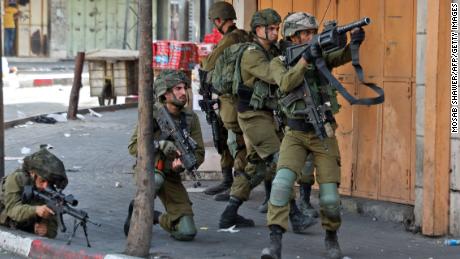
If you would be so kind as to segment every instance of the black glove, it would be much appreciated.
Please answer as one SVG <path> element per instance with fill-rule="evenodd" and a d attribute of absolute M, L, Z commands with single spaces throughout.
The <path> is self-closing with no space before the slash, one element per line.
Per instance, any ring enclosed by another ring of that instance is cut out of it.
<path fill-rule="evenodd" d="M 321 51 L 318 45 L 316 44 L 312 44 L 306 49 L 302 55 L 303 58 L 309 63 L 313 63 L 315 59 L 321 56 Z"/>
<path fill-rule="evenodd" d="M 365 31 L 361 28 L 360 28 L 352 33 L 351 34 L 351 41 L 352 43 L 360 45 L 364 40 L 365 38 Z"/>

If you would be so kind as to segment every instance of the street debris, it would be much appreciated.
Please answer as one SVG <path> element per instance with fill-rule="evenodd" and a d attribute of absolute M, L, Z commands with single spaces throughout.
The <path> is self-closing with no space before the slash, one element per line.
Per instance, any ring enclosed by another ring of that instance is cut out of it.
<path fill-rule="evenodd" d="M 17 117 L 20 118 L 25 118 L 26 116 L 27 115 L 23 112 L 18 110 L 17 113 Z"/>
<path fill-rule="evenodd" d="M 122 188 L 122 186 L 120 182 L 116 181 L 115 183 L 115 187 L 118 188 Z"/>
<path fill-rule="evenodd" d="M 21 150 L 21 154 L 24 154 L 25 155 L 30 153 L 31 151 L 31 149 L 26 147 L 22 147 Z"/>
<path fill-rule="evenodd" d="M 38 123 L 53 124 L 54 124 L 58 121 L 56 119 L 42 115 L 35 117 L 33 120 Z"/>
<path fill-rule="evenodd" d="M 206 230 L 204 231 L 208 230 L 208 227 L 200 227 L 200 230 Z"/>
<path fill-rule="evenodd" d="M 67 122 L 67 115 L 65 113 L 62 113 L 58 114 L 49 114 L 45 117 L 50 118 L 52 118 L 56 120 L 58 122 Z"/>
<path fill-rule="evenodd" d="M 53 149 L 54 147 L 52 145 L 48 144 L 40 144 L 40 148 L 45 148 L 49 150 L 49 149 Z"/>
<path fill-rule="evenodd" d="M 80 166 L 73 166 L 70 170 L 69 168 L 65 171 L 70 172 L 79 172 L 82 167 Z"/>
<path fill-rule="evenodd" d="M 99 118 L 103 116 L 99 113 L 98 113 L 91 109 L 88 109 L 90 113 L 91 116 L 98 117 Z"/>
<path fill-rule="evenodd" d="M 85 119 L 84 115 L 80 114 L 77 114 L 76 117 L 81 120 L 85 120 L 86 118 Z"/>
<path fill-rule="evenodd" d="M 17 161 L 22 160 L 25 158 L 23 157 L 13 157 L 6 156 L 5 155 L 4 160 L 7 161 L 19 160 Z"/>
<path fill-rule="evenodd" d="M 236 233 L 240 231 L 239 229 L 235 229 L 236 227 L 236 225 L 234 225 L 230 227 L 225 229 L 218 229 L 217 232 L 223 232 Z"/>
<path fill-rule="evenodd" d="M 35 124 L 31 121 L 28 121 L 24 124 L 22 124 L 14 126 L 14 128 L 25 128 L 29 126 Z"/>
<path fill-rule="evenodd" d="M 72 135 L 69 133 L 64 133 L 65 138 L 66 137 L 70 137 Z"/>

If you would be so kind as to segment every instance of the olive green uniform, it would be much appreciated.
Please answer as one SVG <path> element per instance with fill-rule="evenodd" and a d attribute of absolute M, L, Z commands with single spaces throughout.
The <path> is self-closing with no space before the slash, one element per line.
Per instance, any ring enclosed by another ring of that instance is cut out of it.
<path fill-rule="evenodd" d="M 251 98 L 251 93 L 245 95 L 241 93 L 241 89 L 252 92 L 255 88 L 256 84 L 263 85 L 272 90 L 276 90 L 277 86 L 269 71 L 270 60 L 279 54 L 279 50 L 273 45 L 267 52 L 258 42 L 253 42 L 243 53 L 241 59 L 241 77 L 243 85 L 239 85 L 238 122 L 243 132 L 247 150 L 248 164 L 245 169 L 245 174 L 236 175 L 231 191 L 231 195 L 243 201 L 248 200 L 251 189 L 258 185 L 264 179 L 270 179 L 273 177 L 275 168 L 265 169 L 258 168 L 261 164 L 265 164 L 264 160 L 268 159 L 279 151 L 280 146 L 280 142 L 273 116 L 273 109 L 264 106 L 259 109 L 248 106 Z M 262 172 L 265 175 L 257 175 Z"/>
<path fill-rule="evenodd" d="M 174 227 L 178 219 L 185 215 L 193 216 L 193 213 L 190 200 L 186 190 L 182 183 L 181 179 L 180 172 L 175 172 L 171 170 L 172 166 L 172 160 L 166 158 L 161 152 L 156 152 L 156 168 L 155 173 L 161 173 L 164 177 L 164 182 L 161 188 L 157 194 L 160 198 L 165 208 L 166 212 L 161 215 L 160 220 L 161 227 L 170 233 L 175 230 Z M 177 125 L 181 126 L 181 121 L 185 117 L 188 133 L 189 131 L 191 137 L 196 141 L 197 147 L 194 153 L 196 157 L 198 167 L 203 162 L 205 153 L 202 135 L 198 116 L 192 111 L 183 108 L 179 115 L 175 116 L 171 114 Z M 138 131 L 136 126 L 136 129 L 133 133 L 128 148 L 130 154 L 137 157 L 137 137 Z M 160 140 L 161 132 L 155 121 L 154 124 L 154 140 Z M 154 109 L 154 118 L 156 115 L 156 109 Z M 159 168 L 160 162 L 163 168 Z"/>
<path fill-rule="evenodd" d="M 295 173 L 298 181 L 301 178 L 307 156 L 312 151 L 314 159 L 314 165 L 316 169 L 316 179 L 320 185 L 324 183 L 340 183 L 340 158 L 337 140 L 335 136 L 327 138 L 323 142 L 317 137 L 312 129 L 304 130 L 295 130 L 287 126 L 286 133 L 281 145 L 279 158 L 277 168 L 277 172 L 281 169 L 286 168 Z M 296 88 L 303 83 L 304 75 L 312 91 L 313 98 L 319 103 L 319 91 L 325 92 L 329 97 L 331 104 L 331 109 L 334 114 L 338 112 L 340 107 L 337 102 L 336 93 L 330 86 L 321 84 L 318 73 L 314 65 L 310 64 L 306 67 L 299 63 L 288 70 L 284 62 L 284 57 L 278 57 L 273 59 L 270 65 L 270 70 L 282 93 L 286 94 Z M 288 225 L 289 203 L 284 206 L 274 206 L 270 199 L 269 210 L 267 216 L 268 225 L 278 225 L 287 230 Z M 336 67 L 351 61 L 351 53 L 348 46 L 342 49 L 325 56 L 324 57 L 329 68 Z M 341 222 L 340 215 L 337 217 L 328 217 L 324 210 L 323 204 L 321 207 L 321 219 L 323 228 L 333 231 L 339 229 Z M 293 116 L 293 111 L 302 109 L 306 106 L 302 100 L 298 100 L 289 107 L 282 107 L 284 112 L 288 119 L 297 120 L 302 120 L 305 118 Z M 337 127 L 333 125 L 334 129 Z"/>
<path fill-rule="evenodd" d="M 236 113 L 237 97 L 229 94 L 226 94 L 219 96 L 219 115 L 223 123 L 226 130 L 222 134 L 221 138 L 227 140 L 227 130 L 231 130 L 235 133 L 237 138 L 238 149 L 234 159 L 226 144 L 221 157 L 221 168 L 230 167 L 234 167 L 235 171 L 243 171 L 247 163 L 246 158 L 246 151 L 240 126 L 236 122 Z M 220 57 L 224 50 L 234 44 L 247 41 L 248 35 L 245 31 L 238 29 L 234 26 L 230 28 L 210 54 L 202 63 L 203 70 L 209 72 L 214 69 L 217 59 Z"/>
<path fill-rule="evenodd" d="M 0 207 L 1 212 L 0 215 L 0 224 L 3 225 L 20 229 L 29 232 L 34 233 L 34 227 L 35 223 L 45 223 L 48 229 L 46 236 L 50 238 L 56 237 L 57 233 L 58 225 L 56 216 L 47 219 L 38 217 L 36 213 L 36 206 L 45 205 L 45 203 L 37 198 L 33 198 L 29 203 L 25 204 L 22 201 L 22 195 L 25 185 L 34 185 L 33 180 L 29 174 L 19 169 L 4 178 L 2 182 L 2 195 L 3 195 Z"/>

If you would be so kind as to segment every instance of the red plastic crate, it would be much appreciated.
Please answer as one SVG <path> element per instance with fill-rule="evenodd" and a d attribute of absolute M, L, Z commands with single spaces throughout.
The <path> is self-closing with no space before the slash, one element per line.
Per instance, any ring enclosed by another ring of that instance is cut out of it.
<path fill-rule="evenodd" d="M 152 67 L 155 69 L 171 69 L 192 70 L 198 62 L 198 54 L 197 47 L 195 43 L 179 41 L 156 41 L 152 43 L 153 53 Z"/>

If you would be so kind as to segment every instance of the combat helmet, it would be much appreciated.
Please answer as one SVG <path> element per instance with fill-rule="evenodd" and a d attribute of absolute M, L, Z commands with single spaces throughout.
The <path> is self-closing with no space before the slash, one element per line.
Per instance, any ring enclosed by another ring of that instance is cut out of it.
<path fill-rule="evenodd" d="M 165 69 L 167 70 L 162 70 L 155 80 L 154 84 L 156 97 L 162 99 L 159 97 L 162 97 L 167 91 L 171 89 L 178 84 L 182 83 L 186 84 L 186 87 L 190 86 L 190 83 L 188 78 L 184 72 L 180 70 L 173 70 Z"/>
<path fill-rule="evenodd" d="M 219 18 L 219 19 L 226 20 L 236 20 L 236 13 L 234 7 L 230 3 L 221 1 L 223 2 L 217 2 L 212 5 L 209 9 L 208 16 L 208 18 L 212 21 Z"/>
<path fill-rule="evenodd" d="M 50 152 L 45 148 L 41 148 L 40 150 L 24 158 L 23 169 L 24 171 L 29 172 L 33 170 L 41 177 L 46 180 L 51 184 L 49 185 L 55 185 L 58 189 L 63 189 L 68 185 L 68 180 L 65 172 L 65 168 L 63 163 L 60 159 Z"/>
<path fill-rule="evenodd" d="M 257 26 L 264 26 L 266 27 L 274 24 L 278 24 L 281 22 L 281 18 L 279 14 L 274 10 L 270 8 L 268 8 L 255 12 L 251 20 L 251 29 L 254 33 L 255 31 Z"/>
<path fill-rule="evenodd" d="M 282 32 L 283 34 L 283 38 L 285 39 L 292 36 L 296 33 L 300 31 L 313 29 L 317 30 L 319 26 L 317 20 L 312 14 L 304 12 L 296 12 L 290 14 L 284 19 Z"/>

